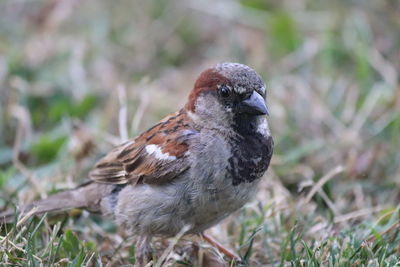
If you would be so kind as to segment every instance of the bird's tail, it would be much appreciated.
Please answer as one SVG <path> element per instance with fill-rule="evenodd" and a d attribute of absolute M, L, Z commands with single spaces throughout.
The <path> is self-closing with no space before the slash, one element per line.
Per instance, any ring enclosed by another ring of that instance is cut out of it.
<path fill-rule="evenodd" d="M 23 206 L 18 209 L 21 217 L 31 212 L 32 215 L 37 214 L 43 214 L 47 212 L 52 212 L 63 211 L 75 208 L 84 208 L 93 211 L 100 211 L 100 200 L 106 195 L 109 190 L 107 185 L 89 182 L 74 189 L 58 193 L 47 198 L 33 202 L 33 203 Z M 0 213 L 0 225 L 2 222 L 11 223 L 15 218 L 15 209 L 9 209 Z"/>

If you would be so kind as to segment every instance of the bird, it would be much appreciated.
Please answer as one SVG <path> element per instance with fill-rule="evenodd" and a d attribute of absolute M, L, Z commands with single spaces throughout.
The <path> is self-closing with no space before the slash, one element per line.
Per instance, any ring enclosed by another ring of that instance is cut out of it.
<path fill-rule="evenodd" d="M 89 181 L 73 189 L 55 194 L 22 207 L 20 212 L 25 213 L 34 210 L 34 214 L 40 214 L 77 208 L 100 213 L 113 219 L 117 225 L 123 227 L 132 235 L 137 237 L 136 252 L 137 262 L 144 264 L 151 254 L 151 239 L 156 236 L 169 237 L 177 235 L 182 229 L 186 229 L 185 234 L 200 234 L 242 207 L 255 195 L 258 184 L 269 166 L 274 146 L 267 119 L 269 112 L 266 102 L 266 86 L 259 74 L 247 65 L 238 63 L 224 62 L 204 70 L 196 80 L 185 105 L 178 111 L 169 115 L 141 134 L 116 147 L 98 161 L 88 175 Z M 16 215 L 11 211 L 0 213 L 0 218 L 6 219 Z"/>

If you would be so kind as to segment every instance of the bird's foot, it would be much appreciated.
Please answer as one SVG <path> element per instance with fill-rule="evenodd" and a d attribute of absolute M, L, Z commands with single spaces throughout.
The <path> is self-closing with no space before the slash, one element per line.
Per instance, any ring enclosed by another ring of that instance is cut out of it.
<path fill-rule="evenodd" d="M 235 261 L 233 262 L 240 263 L 242 259 L 228 248 L 225 247 L 216 240 L 210 236 L 204 233 L 201 234 L 201 235 L 203 239 L 211 245 L 218 249 L 218 251 L 228 258 L 230 262 Z"/>

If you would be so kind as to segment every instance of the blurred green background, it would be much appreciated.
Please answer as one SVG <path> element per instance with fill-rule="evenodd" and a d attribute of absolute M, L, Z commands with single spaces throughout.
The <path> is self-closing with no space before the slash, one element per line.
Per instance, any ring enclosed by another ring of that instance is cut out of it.
<path fill-rule="evenodd" d="M 251 66 L 264 78 L 268 88 L 267 99 L 271 112 L 269 123 L 275 142 L 275 151 L 270 169 L 265 176 L 256 200 L 232 219 L 211 230 L 212 234 L 238 251 L 250 266 L 316 266 L 320 264 L 334 266 L 392 266 L 400 261 L 400 238 L 398 234 L 400 187 L 400 70 L 400 2 L 396 0 L 334 1 L 294 0 L 277 1 L 249 0 L 216 1 L 56 0 L 1 0 L 0 8 L 0 207 L 26 203 L 52 192 L 73 187 L 84 180 L 88 171 L 98 158 L 127 137 L 133 137 L 184 104 L 198 74 L 206 68 L 223 61 L 239 62 Z M 12 233 L 16 245 L 24 251 L 8 247 L 0 239 L 0 258 L 3 262 L 21 265 L 33 263 L 54 264 L 98 264 L 106 258 L 116 265 L 132 263 L 132 251 L 123 242 L 110 222 L 85 214 L 78 218 L 63 220 L 57 231 L 42 220 L 34 238 L 23 238 L 29 231 L 16 228 Z"/>

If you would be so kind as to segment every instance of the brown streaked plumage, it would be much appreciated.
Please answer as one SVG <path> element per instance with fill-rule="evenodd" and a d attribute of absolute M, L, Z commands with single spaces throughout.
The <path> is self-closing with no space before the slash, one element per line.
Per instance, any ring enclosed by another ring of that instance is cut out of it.
<path fill-rule="evenodd" d="M 190 167 L 185 159 L 188 148 L 187 140 L 195 132 L 191 132 L 188 121 L 189 119 L 185 111 L 182 110 L 168 116 L 157 124 L 136 138 L 116 148 L 99 161 L 89 174 L 89 178 L 98 183 L 113 184 L 124 184 L 128 183 L 133 184 L 141 183 L 156 184 L 160 184 L 172 179 Z M 146 147 L 153 145 L 160 148 L 161 154 L 168 155 L 164 160 L 157 159 L 154 153 L 150 154 Z"/>

